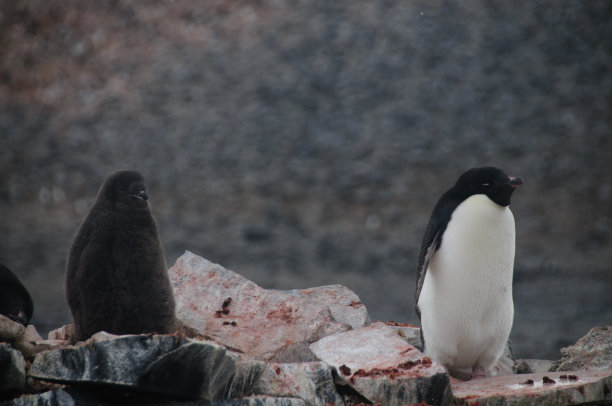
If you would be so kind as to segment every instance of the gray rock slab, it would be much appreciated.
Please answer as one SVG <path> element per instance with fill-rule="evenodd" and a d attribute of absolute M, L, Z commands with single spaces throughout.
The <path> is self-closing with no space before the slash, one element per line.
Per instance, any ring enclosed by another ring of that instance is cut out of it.
<path fill-rule="evenodd" d="M 337 372 L 338 376 L 371 402 L 387 405 L 402 405 L 423 402 L 432 405 L 442 405 L 449 404 L 452 398 L 449 377 L 444 368 L 427 357 L 399 336 L 394 329 L 381 322 L 377 322 L 367 327 L 328 336 L 311 345 L 311 349 L 320 359 L 333 367 Z"/>
<path fill-rule="evenodd" d="M 100 406 L 107 406 L 116 405 L 116 402 L 106 401 L 86 391 L 72 388 L 70 389 L 59 389 L 38 394 L 32 395 L 28 395 L 13 399 L 0 401 L 0 406 L 89 406 L 93 405 Z M 185 406 L 304 406 L 305 402 L 301 399 L 293 398 L 277 398 L 261 396 L 255 396 L 238 399 L 216 400 L 180 401 L 163 402 L 163 401 L 147 403 L 138 401 L 136 404 L 143 406 L 162 406 L 166 405 Z"/>
<path fill-rule="evenodd" d="M 411 324 L 401 323 L 390 321 L 383 322 L 398 333 L 398 335 L 404 339 L 410 344 L 418 349 L 422 349 L 422 345 L 420 335 L 420 328 Z"/>
<path fill-rule="evenodd" d="M 226 384 L 223 390 L 221 398 L 228 399 L 248 396 L 254 394 L 253 389 L 254 386 L 268 366 L 267 362 L 254 360 L 243 357 L 230 353 L 235 362 L 235 373 L 231 380 Z"/>
<path fill-rule="evenodd" d="M 89 393 L 73 389 L 57 389 L 54 390 L 32 395 L 26 395 L 16 398 L 3 401 L 0 401 L 0 406 L 86 406 L 90 405 L 105 406 L 110 405 L 110 403 L 104 402 Z"/>
<path fill-rule="evenodd" d="M 12 391 L 20 391 L 24 389 L 26 385 L 26 378 L 25 361 L 21 353 L 13 348 L 7 343 L 0 343 L 0 393 Z"/>
<path fill-rule="evenodd" d="M 117 388 L 131 389 L 181 398 L 192 398 L 213 399 L 219 397 L 235 372 L 235 362 L 226 352 L 224 348 L 215 344 L 195 341 L 173 336 L 151 335 L 131 335 L 91 342 L 84 345 L 44 352 L 37 355 L 28 373 L 31 378 L 63 383 L 113 386 Z"/>
<path fill-rule="evenodd" d="M 238 274 L 187 251 L 180 257 L 169 271 L 177 305 L 177 316 L 180 321 L 200 334 L 208 336 L 228 347 L 239 350 L 253 357 L 269 360 L 286 347 L 303 342 L 311 343 L 330 334 L 360 327 L 370 323 L 367 310 L 356 294 L 344 286 L 336 285 L 298 290 L 281 291 L 264 289 Z"/>
<path fill-rule="evenodd" d="M 558 371 L 573 371 L 583 369 L 588 369 L 601 370 L 612 369 L 612 326 L 593 327 L 585 336 L 581 338 L 573 345 L 566 347 L 560 349 L 562 357 L 556 369 Z"/>
<path fill-rule="evenodd" d="M 456 404 L 477 406 L 493 405 L 498 406 L 548 406 L 604 403 L 612 401 L 612 370 L 601 371 L 552 372 L 483 378 L 464 382 L 453 383 L 452 389 Z"/>
<path fill-rule="evenodd" d="M 521 359 L 517 361 L 515 367 L 515 373 L 520 374 L 536 373 L 545 372 L 549 372 L 555 366 L 555 362 L 550 360 L 532 359 Z"/>
<path fill-rule="evenodd" d="M 340 406 L 344 404 L 341 397 L 336 390 L 332 373 L 330 366 L 323 362 L 308 362 L 306 363 L 270 363 L 254 386 L 253 393 L 259 395 L 264 395 L 286 397 L 294 397 L 302 399 L 309 405 L 317 406 L 334 405 Z"/>

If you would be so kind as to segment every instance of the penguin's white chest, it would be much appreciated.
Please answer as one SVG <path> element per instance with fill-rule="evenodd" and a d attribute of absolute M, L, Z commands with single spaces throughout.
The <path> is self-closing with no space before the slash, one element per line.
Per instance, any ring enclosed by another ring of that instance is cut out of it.
<path fill-rule="evenodd" d="M 484 195 L 473 195 L 456 208 L 443 235 L 441 244 L 432 257 L 425 277 L 418 304 L 420 309 L 426 353 L 450 369 L 469 369 L 481 367 L 488 371 L 497 361 L 503 350 L 511 329 L 513 317 L 512 278 L 515 249 L 515 227 L 513 215 L 509 208 L 497 205 Z"/>

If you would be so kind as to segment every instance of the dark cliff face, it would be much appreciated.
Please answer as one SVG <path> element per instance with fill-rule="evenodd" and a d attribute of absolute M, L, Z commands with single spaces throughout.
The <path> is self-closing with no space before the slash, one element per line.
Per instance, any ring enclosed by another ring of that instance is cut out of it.
<path fill-rule="evenodd" d="M 511 203 L 517 222 L 514 347 L 520 356 L 557 358 L 559 347 L 574 341 L 592 326 L 610 321 L 611 300 L 603 288 L 609 285 L 612 183 L 609 108 L 612 92 L 611 8 L 608 2 L 537 4 L 523 2 L 504 5 L 421 1 L 395 4 L 347 1 L 321 5 L 310 2 L 223 3 L 169 2 L 143 5 L 112 1 L 91 8 L 76 1 L 1 2 L 0 39 L 0 211 L 0 259 L 22 276 L 39 310 L 32 322 L 44 331 L 69 320 L 62 289 L 64 260 L 72 235 L 94 198 L 98 183 L 114 169 L 137 168 L 147 179 L 169 265 L 187 248 L 239 272 L 267 287 L 296 288 L 340 282 L 355 290 L 367 304 L 373 319 L 417 320 L 411 310 L 419 242 L 435 200 L 467 168 L 492 164 L 526 180 Z M 553 338 L 527 332 L 544 320 Z"/>

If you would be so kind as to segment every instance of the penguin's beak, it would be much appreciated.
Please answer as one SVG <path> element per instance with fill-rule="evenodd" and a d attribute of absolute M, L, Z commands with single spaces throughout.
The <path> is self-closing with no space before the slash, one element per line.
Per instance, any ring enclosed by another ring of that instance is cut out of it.
<path fill-rule="evenodd" d="M 142 190 L 135 194 L 130 195 L 132 196 L 143 201 L 147 201 L 148 199 L 148 195 L 145 190 Z"/>
<path fill-rule="evenodd" d="M 524 183 L 523 182 L 521 178 L 517 177 L 509 177 L 509 182 L 512 187 L 515 188 L 516 188 Z"/>

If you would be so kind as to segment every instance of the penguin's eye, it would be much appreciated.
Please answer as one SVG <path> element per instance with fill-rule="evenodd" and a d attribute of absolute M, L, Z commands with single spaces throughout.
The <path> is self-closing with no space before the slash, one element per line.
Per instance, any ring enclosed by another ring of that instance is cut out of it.
<path fill-rule="evenodd" d="M 487 187 L 491 185 L 491 182 L 485 182 L 480 185 Z"/>

